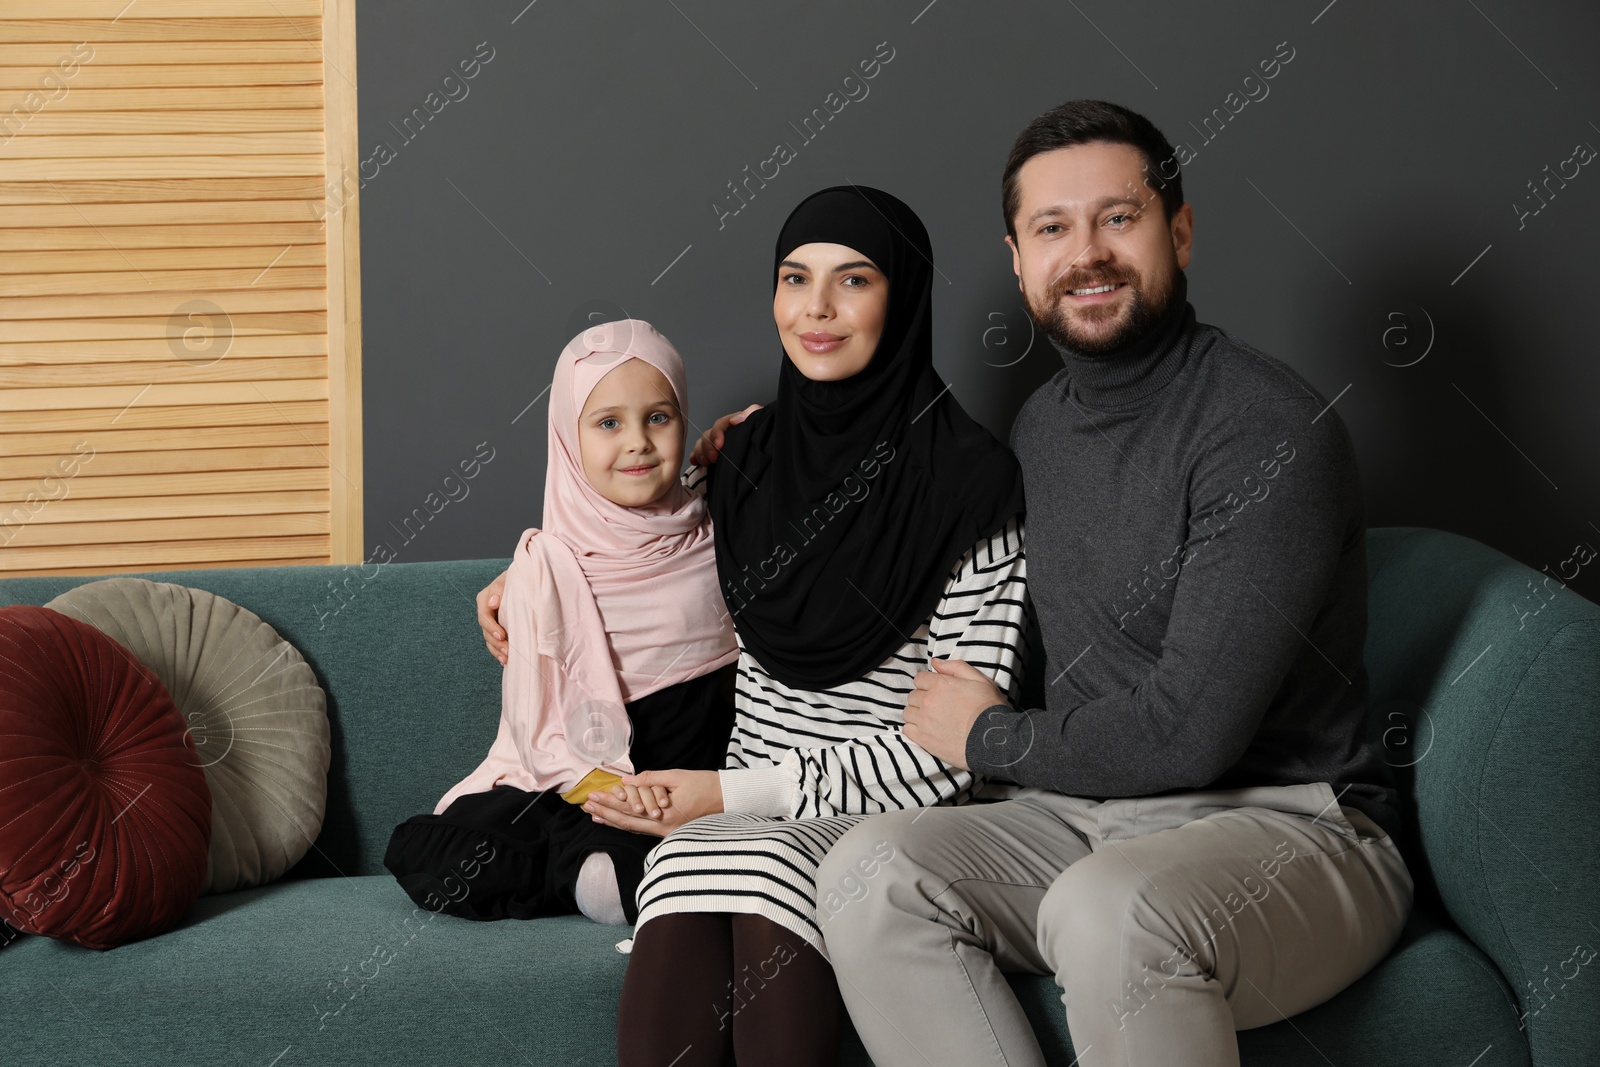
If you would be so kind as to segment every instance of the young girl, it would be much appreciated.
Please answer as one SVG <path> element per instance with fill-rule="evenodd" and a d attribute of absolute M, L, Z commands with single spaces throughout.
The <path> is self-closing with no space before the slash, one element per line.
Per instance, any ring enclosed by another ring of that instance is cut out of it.
<path fill-rule="evenodd" d="M 593 790 L 608 790 L 642 818 L 661 817 L 667 792 L 618 785 L 620 775 L 647 768 L 721 767 L 730 737 L 732 664 L 737 657 L 735 638 L 717 583 L 711 524 L 704 501 L 681 485 L 687 399 L 683 364 L 675 348 L 646 321 L 622 320 L 587 329 L 563 349 L 550 391 L 544 527 L 523 531 L 506 575 L 498 616 L 507 638 L 499 732 L 484 762 L 440 799 L 432 814 L 414 816 L 394 830 L 384 863 L 417 903 L 473 919 L 523 918 L 578 910 L 597 922 L 632 923 L 644 856 L 660 839 L 596 824 L 579 807 Z"/>

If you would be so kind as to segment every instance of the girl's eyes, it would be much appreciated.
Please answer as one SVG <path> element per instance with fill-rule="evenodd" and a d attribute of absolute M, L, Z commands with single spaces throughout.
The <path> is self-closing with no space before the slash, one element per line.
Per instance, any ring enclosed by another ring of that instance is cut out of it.
<path fill-rule="evenodd" d="M 804 275 L 793 273 L 782 275 L 782 282 L 789 283 L 795 279 L 799 279 L 802 283 L 807 279 Z"/>
<path fill-rule="evenodd" d="M 863 288 L 871 284 L 867 279 L 859 275 L 851 275 L 842 280 L 848 285 L 850 282 L 861 282 L 859 286 L 851 285 L 848 287 L 859 288 Z"/>
<path fill-rule="evenodd" d="M 670 423 L 672 417 L 669 413 L 657 411 L 648 416 L 649 424 L 658 426 Z M 621 427 L 621 421 L 615 418 L 609 417 L 599 421 L 596 425 L 600 429 L 609 431 Z"/>

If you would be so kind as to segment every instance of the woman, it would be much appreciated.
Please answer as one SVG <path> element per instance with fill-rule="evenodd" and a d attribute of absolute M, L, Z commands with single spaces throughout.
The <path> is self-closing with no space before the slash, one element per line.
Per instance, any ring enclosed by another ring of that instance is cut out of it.
<path fill-rule="evenodd" d="M 670 835 L 652 852 L 638 898 L 639 922 L 619 1010 L 619 1064 L 721 1065 L 731 1047 L 742 1064 L 836 1064 L 842 1007 L 818 928 L 818 908 L 847 906 L 856 886 L 817 887 L 816 866 L 845 830 L 874 812 L 968 800 L 983 783 L 924 752 L 899 732 L 914 676 L 938 656 L 966 660 L 1009 691 L 1020 671 L 1025 607 L 1021 478 L 1014 457 L 955 403 L 931 363 L 931 248 L 922 223 L 902 201 L 875 189 L 849 186 L 826 189 L 802 201 L 785 224 L 776 247 L 774 315 L 784 349 L 776 401 L 728 431 L 719 460 L 705 475 L 720 582 L 740 645 L 734 735 L 721 772 L 666 770 L 640 775 L 636 784 L 667 787 L 670 803 L 652 818 L 596 792 L 585 807 L 612 827 Z M 863 887 L 887 856 L 862 856 Z"/>
<path fill-rule="evenodd" d="M 1026 595 L 1021 531 L 1022 481 L 1012 454 L 965 414 L 933 368 L 933 257 L 923 224 L 907 206 L 879 190 L 842 186 L 805 198 L 779 234 L 772 313 L 785 347 L 776 401 L 729 431 L 707 485 L 722 589 L 741 647 L 733 742 L 723 771 L 645 774 L 643 785 L 668 785 L 674 822 L 694 818 L 653 850 L 639 894 L 640 918 L 618 1018 L 619 1063 L 627 1067 L 686 1052 L 677 1064 L 720 1064 L 729 1045 L 744 1064 L 836 1064 L 842 1013 L 818 928 L 818 909 L 845 907 L 889 856 L 861 856 L 862 881 L 850 886 L 816 886 L 817 865 L 844 830 L 878 810 L 963 802 L 982 784 L 908 742 L 898 729 L 913 679 L 935 656 L 966 660 L 1009 690 L 1019 669 Z M 643 830 L 643 821 L 596 795 L 589 806 L 609 824 Z"/>

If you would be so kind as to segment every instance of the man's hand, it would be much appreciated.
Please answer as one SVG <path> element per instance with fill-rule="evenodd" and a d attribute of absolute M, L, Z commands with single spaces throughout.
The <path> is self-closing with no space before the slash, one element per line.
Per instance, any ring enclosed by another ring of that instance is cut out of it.
<path fill-rule="evenodd" d="M 905 714 L 904 736 L 944 762 L 966 771 L 965 754 L 967 738 L 974 723 L 986 708 L 1008 702 L 989 677 L 964 661 L 932 659 L 933 670 L 920 672 L 915 678 L 913 691 L 909 694 Z"/>
<path fill-rule="evenodd" d="M 741 411 L 721 417 L 697 440 L 690 457 L 691 465 L 704 466 L 717 461 L 723 444 L 726 430 L 731 426 L 741 423 L 753 412 L 760 409 L 762 405 L 752 404 Z"/>
<path fill-rule="evenodd" d="M 623 784 L 637 787 L 646 806 L 660 788 L 667 792 L 666 802 L 659 807 L 659 817 L 650 817 L 650 813 L 637 813 L 611 792 L 591 792 L 584 808 L 597 822 L 638 833 L 665 836 L 678 827 L 698 817 L 722 812 L 723 806 L 719 775 L 713 771 L 665 770 L 647 772 L 623 777 Z"/>
<path fill-rule="evenodd" d="M 503 572 L 478 594 L 476 599 L 478 619 L 488 650 L 504 666 L 508 663 L 509 646 L 499 622 L 497 613 L 506 581 L 507 572 Z"/>

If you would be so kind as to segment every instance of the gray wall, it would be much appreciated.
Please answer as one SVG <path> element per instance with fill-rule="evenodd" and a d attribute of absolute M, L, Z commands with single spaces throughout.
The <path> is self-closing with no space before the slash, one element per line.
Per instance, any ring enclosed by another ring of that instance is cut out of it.
<path fill-rule="evenodd" d="M 936 251 L 936 363 L 968 410 L 1004 437 L 1021 401 L 1060 366 L 1053 348 L 1030 334 L 1003 239 L 997 184 L 1007 147 L 1028 118 L 1068 97 L 1101 96 L 1140 111 L 1196 152 L 1184 173 L 1197 224 L 1189 293 L 1199 315 L 1293 365 L 1338 406 L 1358 445 L 1372 525 L 1428 525 L 1465 533 L 1553 574 L 1581 540 L 1600 548 L 1600 377 L 1586 296 L 1600 213 L 1600 164 L 1565 163 L 1581 141 L 1600 148 L 1596 5 L 1473 0 L 1091 4 L 954 0 L 789 5 L 707 0 L 368 1 L 359 7 L 360 135 L 368 179 L 361 195 L 367 552 L 386 541 L 399 561 L 508 556 L 518 531 L 539 523 L 545 452 L 544 391 L 560 348 L 590 313 L 650 319 L 685 353 L 695 423 L 771 395 L 781 351 L 770 316 L 772 243 L 790 208 L 811 190 L 846 181 L 881 186 L 908 201 L 926 220 Z M 809 143 L 794 128 L 884 42 L 893 55 Z M 727 184 L 772 155 L 782 141 L 796 154 L 736 215 Z M 1536 215 L 1529 183 L 1579 168 Z M 1293 51 L 1269 82 L 1244 82 L 1262 60 Z M 1209 140 L 1196 128 L 1215 108 L 1239 110 Z M 1600 601 L 1600 561 L 1570 585 Z M 420 507 L 429 522 L 400 533 L 401 519 Z M 470 80 L 444 79 L 479 53 Z M 444 483 L 466 461 L 475 478 Z"/>

